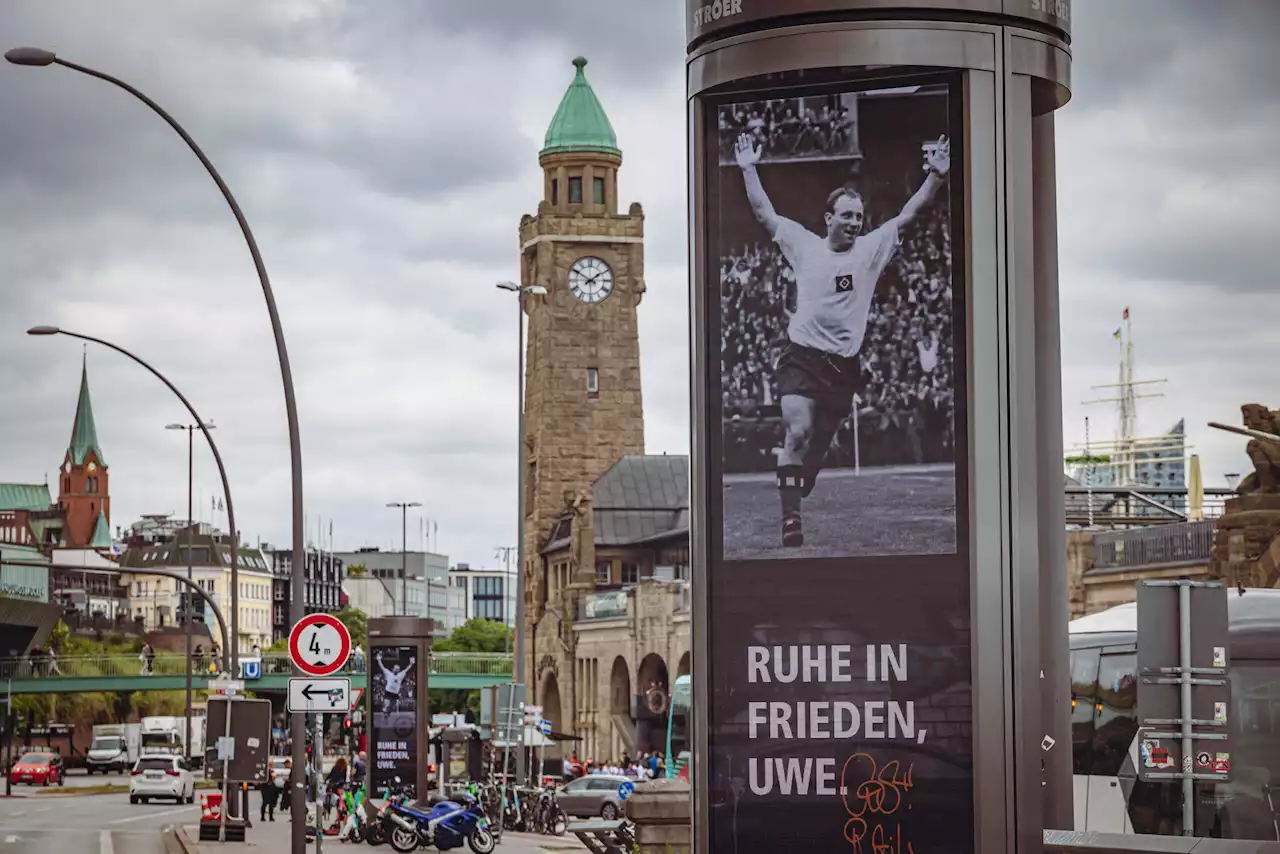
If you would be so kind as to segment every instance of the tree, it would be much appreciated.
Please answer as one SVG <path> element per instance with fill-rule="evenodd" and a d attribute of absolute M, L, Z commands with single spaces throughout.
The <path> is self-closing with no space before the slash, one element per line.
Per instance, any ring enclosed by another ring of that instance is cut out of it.
<path fill-rule="evenodd" d="M 333 614 L 345 625 L 351 637 L 352 648 L 358 647 L 367 648 L 367 635 L 368 615 L 352 606 L 348 605 Z"/>
<path fill-rule="evenodd" d="M 513 636 L 510 627 L 501 622 L 479 618 L 472 618 L 452 632 L 450 636 L 435 643 L 433 649 L 438 652 L 459 652 L 494 653 L 509 652 L 513 647 Z M 480 691 L 452 689 L 433 690 L 429 688 L 431 714 L 465 712 L 468 720 L 473 722 L 478 719 L 480 707 Z"/>
<path fill-rule="evenodd" d="M 441 652 L 476 652 L 493 653 L 510 652 L 513 635 L 510 628 L 501 622 L 480 618 L 471 618 L 451 633 L 449 637 L 435 643 L 434 650 Z"/>
<path fill-rule="evenodd" d="M 358 578 L 366 576 L 368 572 L 367 566 L 363 564 L 351 564 L 346 567 L 348 577 L 354 578 Z"/>

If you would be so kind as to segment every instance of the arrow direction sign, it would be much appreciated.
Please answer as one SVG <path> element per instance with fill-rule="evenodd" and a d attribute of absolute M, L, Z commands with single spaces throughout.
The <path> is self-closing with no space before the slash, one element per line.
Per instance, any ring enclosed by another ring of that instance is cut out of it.
<path fill-rule="evenodd" d="M 289 680 L 288 691 L 288 711 L 304 713 L 346 713 L 352 706 L 350 680 L 346 678 L 328 678 L 296 677 Z"/>

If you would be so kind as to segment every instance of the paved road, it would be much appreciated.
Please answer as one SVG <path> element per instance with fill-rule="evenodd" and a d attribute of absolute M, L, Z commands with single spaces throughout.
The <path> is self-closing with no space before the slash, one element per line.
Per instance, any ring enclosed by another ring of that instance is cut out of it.
<path fill-rule="evenodd" d="M 0 854 L 168 854 L 172 851 L 172 829 L 179 824 L 189 824 L 198 821 L 199 805 L 177 807 L 171 804 L 130 805 L 126 794 L 113 795 L 71 795 L 0 798 Z"/>

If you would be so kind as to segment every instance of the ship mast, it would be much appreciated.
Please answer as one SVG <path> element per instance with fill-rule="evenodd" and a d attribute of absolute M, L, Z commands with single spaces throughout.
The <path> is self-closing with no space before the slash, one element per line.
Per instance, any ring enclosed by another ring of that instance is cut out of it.
<path fill-rule="evenodd" d="M 1111 452 L 1111 465 L 1114 469 L 1117 487 L 1137 484 L 1137 467 L 1140 453 L 1146 462 L 1161 458 L 1164 452 L 1174 451 L 1182 456 L 1184 437 L 1165 436 L 1142 438 L 1137 437 L 1137 400 L 1164 396 L 1162 392 L 1140 393 L 1138 387 L 1164 383 L 1167 379 L 1134 380 L 1134 355 L 1130 312 L 1127 306 L 1123 313 L 1123 325 L 1115 332 L 1115 338 L 1120 341 L 1119 381 L 1115 384 L 1095 385 L 1093 389 L 1117 389 L 1116 396 L 1083 401 L 1085 405 L 1108 403 L 1116 404 L 1119 423 L 1118 438 L 1112 443 L 1104 443 L 1098 450 Z"/>

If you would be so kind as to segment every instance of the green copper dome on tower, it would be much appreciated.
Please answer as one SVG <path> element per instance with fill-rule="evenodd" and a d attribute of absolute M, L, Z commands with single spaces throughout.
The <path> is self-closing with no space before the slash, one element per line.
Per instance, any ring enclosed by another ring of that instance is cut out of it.
<path fill-rule="evenodd" d="M 575 76 L 563 97 L 547 131 L 540 157 L 554 153 L 577 152 L 603 153 L 621 156 L 614 130 L 602 106 L 585 76 L 584 69 L 587 64 L 587 58 L 579 56 L 572 61 L 576 69 Z"/>

